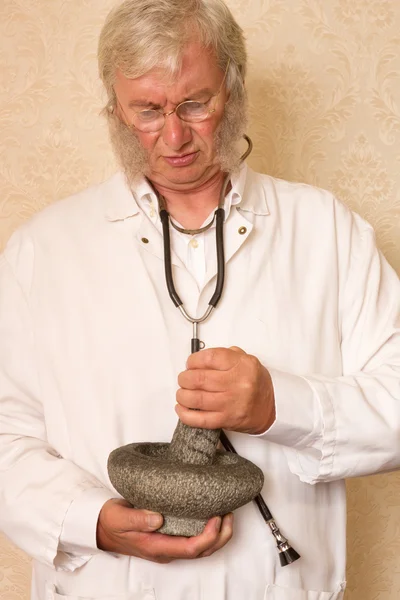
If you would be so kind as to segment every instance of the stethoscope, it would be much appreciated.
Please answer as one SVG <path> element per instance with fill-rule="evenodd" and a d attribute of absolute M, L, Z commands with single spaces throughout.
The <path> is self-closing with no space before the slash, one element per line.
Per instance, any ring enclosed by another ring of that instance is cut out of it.
<path fill-rule="evenodd" d="M 173 223 L 167 210 L 165 198 L 158 194 L 159 212 L 162 225 L 164 245 L 164 262 L 166 283 L 171 300 L 180 311 L 184 318 L 193 325 L 193 337 L 191 341 L 191 353 L 197 352 L 204 347 L 198 336 L 199 325 L 208 319 L 220 300 L 223 292 L 225 276 L 225 262 L 223 229 L 225 218 L 224 206 L 226 193 L 230 182 L 229 173 L 224 180 L 217 209 L 211 222 L 201 229 L 195 230 L 182 229 Z M 185 309 L 175 287 L 172 272 L 170 234 L 170 224 L 180 232 L 193 235 L 204 232 L 212 226 L 215 219 L 216 226 L 217 279 L 214 293 L 209 302 L 207 309 L 202 317 L 192 317 Z M 281 533 L 262 496 L 258 494 L 254 500 L 265 522 L 269 527 L 277 544 L 281 566 L 285 566 L 298 560 L 300 556 L 291 546 L 288 541 Z M 226 451 L 237 453 L 234 447 L 223 430 L 221 430 L 220 439 Z M 252 140 L 247 136 L 243 136 L 248 144 L 247 150 L 241 157 L 241 163 L 249 156 L 253 147 Z"/>

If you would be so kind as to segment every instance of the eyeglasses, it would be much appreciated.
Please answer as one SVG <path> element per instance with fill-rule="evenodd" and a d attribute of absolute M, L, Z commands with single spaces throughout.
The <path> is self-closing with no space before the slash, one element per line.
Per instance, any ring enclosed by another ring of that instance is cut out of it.
<path fill-rule="evenodd" d="M 189 100 L 184 101 L 177 106 L 174 110 L 167 113 L 156 109 L 147 109 L 134 113 L 130 124 L 121 105 L 118 101 L 120 107 L 129 127 L 133 127 L 142 132 L 156 132 L 162 129 L 166 118 L 175 113 L 183 121 L 191 123 L 201 122 L 205 120 L 216 111 L 216 100 L 213 104 L 213 108 L 209 108 L 213 99 L 216 99 L 220 94 L 226 79 L 230 62 L 229 58 L 222 83 L 217 93 L 212 96 L 207 102 L 201 102 Z"/>

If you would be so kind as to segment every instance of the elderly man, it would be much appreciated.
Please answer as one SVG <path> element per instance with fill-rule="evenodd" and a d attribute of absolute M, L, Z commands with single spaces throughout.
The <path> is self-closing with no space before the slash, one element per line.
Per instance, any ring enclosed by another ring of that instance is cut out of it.
<path fill-rule="evenodd" d="M 257 174 L 240 161 L 240 142 L 246 127 L 245 75 L 246 54 L 241 30 L 221 0 L 128 0 L 112 11 L 102 31 L 99 47 L 100 74 L 108 94 L 107 114 L 113 145 L 123 170 L 108 181 L 49 207 L 15 233 L 0 260 L 0 524 L 5 534 L 34 558 L 32 598 L 36 600 L 88 599 L 119 600 L 337 600 L 343 597 L 345 582 L 345 479 L 399 467 L 400 393 L 400 362 L 397 277 L 376 249 L 371 227 L 324 191 Z M 158 534 L 162 515 L 133 508 L 114 491 L 107 475 L 107 457 L 114 448 L 136 441 L 170 441 L 178 417 L 187 425 L 212 429 L 224 428 L 240 454 L 256 463 L 265 473 L 264 495 L 282 529 L 301 554 L 301 560 L 281 569 L 273 538 L 253 502 L 228 515 L 211 519 L 199 536 L 188 538 Z M 191 328 L 170 300 L 164 280 L 163 238 L 157 203 L 162 200 L 171 216 L 172 269 L 176 287 L 189 314 L 202 315 L 215 288 L 216 270 L 214 214 L 228 173 L 230 182 L 223 200 L 225 215 L 226 284 L 219 307 L 200 328 L 206 348 L 188 358 Z"/>

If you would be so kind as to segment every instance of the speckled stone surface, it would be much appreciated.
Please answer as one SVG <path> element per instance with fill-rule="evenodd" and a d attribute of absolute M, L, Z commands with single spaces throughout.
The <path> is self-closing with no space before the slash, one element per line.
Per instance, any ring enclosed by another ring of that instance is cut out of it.
<path fill-rule="evenodd" d="M 190 428 L 179 422 L 174 434 L 171 444 L 153 443 L 130 444 L 115 450 L 109 455 L 108 470 L 111 482 L 117 491 L 136 508 L 143 508 L 161 513 L 164 517 L 164 524 L 159 531 L 171 535 L 180 535 L 188 537 L 201 533 L 207 521 L 213 516 L 227 514 L 252 500 L 261 490 L 263 483 L 263 472 L 249 461 L 235 454 L 216 450 L 219 438 L 219 430 L 215 431 Z"/>

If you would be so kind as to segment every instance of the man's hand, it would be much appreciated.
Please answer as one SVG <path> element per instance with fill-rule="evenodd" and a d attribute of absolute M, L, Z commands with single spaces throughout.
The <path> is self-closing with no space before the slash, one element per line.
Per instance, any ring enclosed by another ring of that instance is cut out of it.
<path fill-rule="evenodd" d="M 183 423 L 193 427 L 212 429 L 224 428 L 228 430 L 252 434 L 264 433 L 275 421 L 275 406 L 273 386 L 269 372 L 256 357 L 247 354 L 238 347 L 209 349 L 191 354 L 187 362 L 187 370 L 180 374 L 178 378 L 179 389 L 176 396 L 177 402 L 176 412 Z"/>
<path fill-rule="evenodd" d="M 97 544 L 98 548 L 105 551 L 137 557 L 150 561 L 165 564 L 177 559 L 193 559 L 209 556 L 224 546 L 232 538 L 233 515 L 229 514 L 224 517 L 215 517 L 208 522 L 202 534 L 191 538 L 170 536 L 154 532 L 162 525 L 163 519 L 160 514 L 132 508 L 130 504 L 124 500 L 114 499 L 106 502 L 101 509 L 97 525 Z"/>

